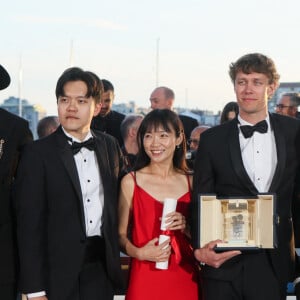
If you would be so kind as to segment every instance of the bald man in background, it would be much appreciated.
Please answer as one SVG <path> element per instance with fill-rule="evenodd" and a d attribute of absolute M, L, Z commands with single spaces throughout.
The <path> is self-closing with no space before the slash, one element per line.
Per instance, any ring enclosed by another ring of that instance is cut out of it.
<path fill-rule="evenodd" d="M 173 90 L 167 87 L 162 86 L 154 89 L 154 90 L 151 94 L 150 98 L 151 108 L 154 109 L 168 109 L 173 110 L 173 107 L 175 99 L 175 95 Z M 187 139 L 190 135 L 192 130 L 197 126 L 198 126 L 198 121 L 195 119 L 191 117 L 179 114 L 179 117 L 183 123 L 184 131 L 184 132 Z"/>

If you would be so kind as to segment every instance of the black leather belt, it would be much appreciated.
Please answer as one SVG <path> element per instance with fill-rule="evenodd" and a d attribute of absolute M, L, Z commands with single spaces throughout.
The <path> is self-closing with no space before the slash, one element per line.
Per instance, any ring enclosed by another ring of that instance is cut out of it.
<path fill-rule="evenodd" d="M 99 261 L 104 261 L 105 259 L 105 242 L 103 238 L 99 236 L 91 236 L 93 237 L 89 237 L 86 239 L 86 243 L 85 254 L 84 263 L 91 263 Z"/>

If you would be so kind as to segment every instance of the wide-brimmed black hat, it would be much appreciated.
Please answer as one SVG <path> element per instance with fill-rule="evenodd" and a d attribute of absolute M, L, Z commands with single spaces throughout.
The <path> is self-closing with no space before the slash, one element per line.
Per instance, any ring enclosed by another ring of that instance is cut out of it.
<path fill-rule="evenodd" d="M 10 83 L 10 77 L 8 73 L 3 67 L 4 66 L 0 65 L 0 90 L 2 90 L 8 87 Z"/>

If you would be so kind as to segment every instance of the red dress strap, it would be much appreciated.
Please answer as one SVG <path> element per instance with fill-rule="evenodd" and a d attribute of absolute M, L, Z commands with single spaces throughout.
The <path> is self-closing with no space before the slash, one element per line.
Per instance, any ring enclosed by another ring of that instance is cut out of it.
<path fill-rule="evenodd" d="M 135 185 L 137 185 L 136 178 L 136 172 L 135 171 L 133 172 L 129 172 L 129 173 L 132 177 L 134 181 Z"/>
<path fill-rule="evenodd" d="M 192 188 L 191 190 L 191 185 L 189 175 L 185 175 L 187 176 L 188 187 L 190 194 L 191 192 Z"/>

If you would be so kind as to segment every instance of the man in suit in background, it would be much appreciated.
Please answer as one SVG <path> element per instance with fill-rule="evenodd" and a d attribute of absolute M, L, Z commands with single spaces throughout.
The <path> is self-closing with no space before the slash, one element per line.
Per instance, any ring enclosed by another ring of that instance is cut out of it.
<path fill-rule="evenodd" d="M 189 151 L 188 151 L 186 156 L 187 158 L 187 163 L 190 169 L 194 170 L 194 162 L 196 154 L 200 140 L 200 137 L 203 132 L 210 128 L 210 126 L 203 125 L 199 125 L 192 130 L 190 137 L 187 142 L 189 146 Z"/>
<path fill-rule="evenodd" d="M 126 174 L 132 171 L 136 160 L 136 156 L 138 152 L 138 148 L 137 133 L 140 125 L 144 117 L 142 114 L 128 114 L 122 122 L 121 125 L 120 129 L 121 133 L 124 143 L 123 147 L 121 148 L 123 156 L 124 161 L 124 165 L 123 168 L 124 174 Z"/>
<path fill-rule="evenodd" d="M 175 97 L 174 91 L 167 87 L 158 87 L 151 93 L 150 97 L 151 109 L 168 109 L 172 110 L 174 105 Z M 186 138 L 190 137 L 191 132 L 194 128 L 198 126 L 198 121 L 195 119 L 188 116 L 182 115 L 179 114 L 179 117 L 183 123 L 184 131 Z"/>
<path fill-rule="evenodd" d="M 286 93 L 282 95 L 277 102 L 276 107 L 276 113 L 296 118 L 298 117 L 298 108 L 300 104 L 300 94 L 298 93 Z"/>
<path fill-rule="evenodd" d="M 293 228 L 291 212 L 295 174 L 299 166 L 299 157 L 300 127 L 299 120 L 275 114 L 268 113 L 268 100 L 274 93 L 278 85 L 279 77 L 273 61 L 265 55 L 254 53 L 243 56 L 235 62 L 231 64 L 229 73 L 233 84 L 239 108 L 239 114 L 237 118 L 222 125 L 209 129 L 202 134 L 195 162 L 195 171 L 193 187 L 193 205 L 197 205 L 199 194 L 213 193 L 221 197 L 230 197 L 255 196 L 259 193 L 268 193 L 276 195 L 276 212 L 278 216 L 275 228 L 277 239 L 277 248 L 271 249 L 263 249 L 254 253 L 242 253 L 238 251 L 231 251 L 220 253 L 214 252 L 214 247 L 219 241 L 212 241 L 201 248 L 197 245 L 197 225 L 198 217 L 196 207 L 193 211 L 193 236 L 196 249 L 194 253 L 196 258 L 202 265 L 204 300 L 263 300 L 267 299 L 278 300 L 286 299 L 287 282 L 293 278 L 294 266 L 295 261 L 293 239 Z"/>
<path fill-rule="evenodd" d="M 58 115 L 61 126 L 52 134 L 31 144 L 25 148 L 18 170 L 16 182 L 16 199 L 18 231 L 18 240 L 20 247 L 20 289 L 28 298 L 56 300 L 97 300 L 101 299 L 113 300 L 114 288 L 119 288 L 122 283 L 117 232 L 117 199 L 119 171 L 122 165 L 118 143 L 114 138 L 99 132 L 95 135 L 90 129 L 92 117 L 98 114 L 101 108 L 101 99 L 102 85 L 100 79 L 93 73 L 77 68 L 70 68 L 65 71 L 58 80 L 56 88 Z"/>
<path fill-rule="evenodd" d="M 123 140 L 121 134 L 120 127 L 121 123 L 125 117 L 125 115 L 118 112 L 112 110 L 112 107 L 115 96 L 114 91 L 114 87 L 110 81 L 103 79 L 101 80 L 103 85 L 104 91 L 101 97 L 102 106 L 99 114 L 93 118 L 91 128 L 111 135 L 115 137 L 118 140 L 120 147 L 123 145 Z"/>
<path fill-rule="evenodd" d="M 14 218 L 12 212 L 11 189 L 19 159 L 23 146 L 32 140 L 32 134 L 29 128 L 28 122 L 23 119 L 8 112 L 6 110 L 0 109 L 0 298 L 7 300 L 15 300 L 17 291 L 16 281 L 17 279 L 16 269 L 17 257 L 17 249 L 15 241 L 14 222 Z M 0 65 L 0 90 L 5 89 L 10 83 L 10 77 L 6 70 Z"/>
<path fill-rule="evenodd" d="M 57 116 L 47 116 L 38 121 L 37 130 L 38 138 L 42 138 L 47 136 L 52 133 L 57 129 L 59 125 L 59 121 Z"/>
<path fill-rule="evenodd" d="M 210 128 L 210 126 L 202 125 L 200 125 L 196 127 L 192 130 L 189 140 L 188 138 L 188 142 L 191 151 L 195 151 L 199 148 L 198 147 L 200 141 L 200 137 L 203 132 Z"/>

